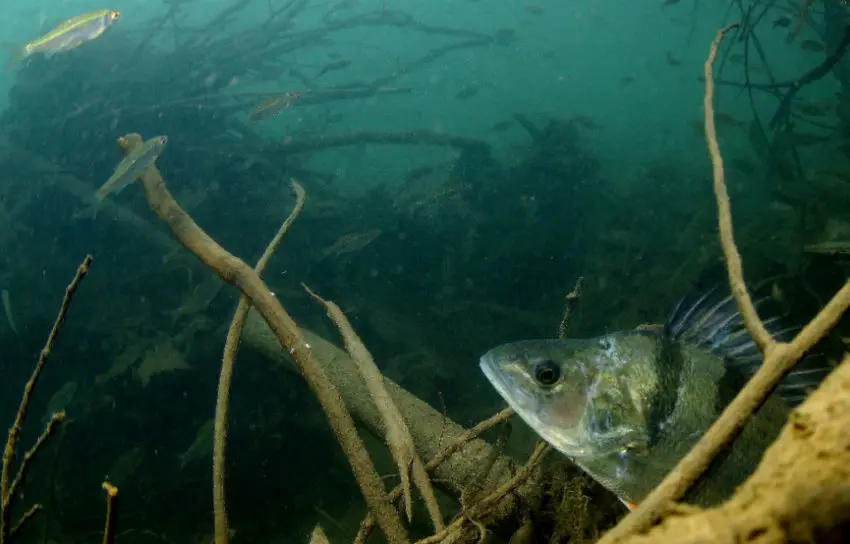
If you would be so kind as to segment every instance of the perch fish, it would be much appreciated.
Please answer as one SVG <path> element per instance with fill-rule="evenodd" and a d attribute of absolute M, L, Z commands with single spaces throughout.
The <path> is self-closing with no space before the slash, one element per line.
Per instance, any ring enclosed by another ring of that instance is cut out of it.
<path fill-rule="evenodd" d="M 691 292 L 679 302 L 663 328 L 615 332 L 591 339 L 533 340 L 500 345 L 481 356 L 480 366 L 488 380 L 513 409 L 535 432 L 620 498 L 627 507 L 634 508 L 688 452 L 761 364 L 762 355 L 746 330 L 729 288 L 716 288 Z M 749 475 L 786 420 L 789 409 L 802 400 L 809 388 L 815 388 L 832 368 L 823 357 L 808 356 L 789 374 L 732 445 L 686 497 L 687 501 L 709 506 L 723 500 Z M 796 330 L 777 316 L 764 321 L 774 338 L 786 341 Z M 755 301 L 763 316 L 768 296 Z"/>
<path fill-rule="evenodd" d="M 61 23 L 44 35 L 37 39 L 22 46 L 8 46 L 12 54 L 9 65 L 22 61 L 36 53 L 42 53 L 49 57 L 56 53 L 68 51 L 97 38 L 103 34 L 106 30 L 120 19 L 120 11 L 104 9 L 90 12 L 73 17 Z"/>
<path fill-rule="evenodd" d="M 144 170 L 153 165 L 164 149 L 167 142 L 167 136 L 157 136 L 146 141 L 137 147 L 120 162 L 112 175 L 95 193 L 95 199 L 98 204 L 104 200 L 107 195 L 120 193 L 125 187 L 133 183 L 141 174 Z"/>

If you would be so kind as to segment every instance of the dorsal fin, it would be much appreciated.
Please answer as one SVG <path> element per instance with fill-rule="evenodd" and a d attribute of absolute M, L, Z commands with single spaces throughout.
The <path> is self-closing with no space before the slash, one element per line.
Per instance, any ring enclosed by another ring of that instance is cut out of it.
<path fill-rule="evenodd" d="M 708 348 L 723 358 L 730 369 L 747 379 L 755 373 L 762 361 L 762 355 L 746 328 L 731 291 L 726 283 L 717 283 L 707 288 L 697 287 L 682 298 L 671 313 L 665 326 L 665 331 L 670 338 L 692 345 Z M 805 356 L 777 387 L 777 392 L 789 406 L 794 406 L 803 400 L 809 390 L 815 389 L 832 368 L 828 361 L 820 354 L 811 353 Z M 769 333 L 778 341 L 790 341 L 801 328 L 791 323 L 788 317 L 779 313 L 778 307 L 770 296 L 752 295 L 768 282 L 764 282 L 750 291 L 755 306 Z"/>

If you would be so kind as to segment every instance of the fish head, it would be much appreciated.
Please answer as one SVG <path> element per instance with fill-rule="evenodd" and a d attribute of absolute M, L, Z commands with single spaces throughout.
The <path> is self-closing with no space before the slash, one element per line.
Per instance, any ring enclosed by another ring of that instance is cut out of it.
<path fill-rule="evenodd" d="M 120 18 L 120 11 L 116 10 L 109 10 L 105 16 L 105 22 L 107 26 L 116 23 Z"/>
<path fill-rule="evenodd" d="M 627 369 L 628 362 L 624 357 L 631 355 L 616 347 L 616 339 L 602 337 L 588 340 L 538 340 L 515 342 L 496 347 L 481 357 L 480 365 L 487 378 L 518 415 L 543 438 L 561 452 L 576 461 L 606 459 L 608 463 L 628 463 L 637 455 L 645 454 L 649 446 L 643 399 Z"/>
<path fill-rule="evenodd" d="M 157 154 L 163 150 L 168 140 L 167 136 L 163 135 L 152 138 L 151 142 L 152 146 L 156 150 Z"/>

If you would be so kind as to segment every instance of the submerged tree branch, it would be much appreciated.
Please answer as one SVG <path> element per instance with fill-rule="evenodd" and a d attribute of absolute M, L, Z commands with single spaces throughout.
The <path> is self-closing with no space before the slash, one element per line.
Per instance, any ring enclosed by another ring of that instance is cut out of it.
<path fill-rule="evenodd" d="M 215 544 L 228 544 L 229 534 L 225 490 L 225 459 L 230 386 L 232 381 L 233 369 L 243 328 L 251 306 L 250 298 L 243 294 L 240 298 L 227 334 L 218 386 L 214 428 L 213 459 L 213 491 L 215 538 Z M 254 268 L 257 275 L 261 275 L 272 255 L 279 245 L 288 230 L 300 213 L 305 201 L 305 190 L 295 180 L 291 180 L 291 186 L 297 200 L 292 211 L 268 245 Z"/>
<path fill-rule="evenodd" d="M 74 278 L 67 288 L 54 324 L 40 353 L 30 378 L 25 386 L 23 395 L 14 421 L 8 432 L 8 438 L 5 444 L 0 472 L 0 544 L 9 544 L 12 534 L 16 532 L 42 508 L 37 504 L 29 510 L 18 524 L 13 527 L 11 517 L 15 501 L 20 497 L 19 488 L 26 476 L 29 462 L 50 435 L 57 424 L 65 418 L 64 411 L 53 415 L 45 430 L 36 443 L 26 454 L 14 478 L 12 476 L 12 467 L 16 454 L 18 441 L 36 385 L 50 356 L 55 342 L 67 316 L 73 298 L 82 281 L 88 273 L 92 260 L 92 255 L 87 255 L 79 266 Z"/>
<path fill-rule="evenodd" d="M 338 305 L 331 301 L 327 301 L 302 284 L 305 290 L 315 299 L 324 306 L 342 336 L 347 351 L 356 365 L 383 420 L 387 445 L 398 467 L 401 480 L 403 501 L 408 520 L 412 522 L 412 511 L 413 505 L 411 479 L 421 493 L 435 530 L 440 531 L 445 527 L 437 500 L 424 464 L 416 449 L 415 444 L 405 421 L 386 389 L 383 376 L 363 343 Z"/>
<path fill-rule="evenodd" d="M 253 269 L 240 259 L 229 253 L 204 232 L 173 198 L 157 168 L 153 165 L 141 175 L 146 198 L 151 208 L 168 226 L 180 242 L 223 279 L 242 291 L 276 334 L 282 346 L 292 353 L 295 363 L 319 402 L 348 460 L 369 508 L 374 512 L 380 526 L 390 542 L 403 544 L 409 541 L 406 531 L 388 498 L 381 480 L 356 429 L 355 425 L 336 388 L 330 381 L 296 324 Z M 143 142 L 139 134 L 130 134 L 118 140 L 122 151 L 125 155 Z"/>
<path fill-rule="evenodd" d="M 625 518 L 600 541 L 604 544 L 617 542 L 632 534 L 643 532 L 670 510 L 671 502 L 680 499 L 705 471 L 711 462 L 739 433 L 753 413 L 760 407 L 782 379 L 811 347 L 827 334 L 850 304 L 850 281 L 846 284 L 809 324 L 789 343 L 778 342 L 770 336 L 757 314 L 745 284 L 740 256 L 734 240 L 729 199 L 725 183 L 725 176 L 714 123 L 713 97 L 714 85 L 712 68 L 720 45 L 726 33 L 737 27 L 737 22 L 720 30 L 712 44 L 705 66 L 705 127 L 707 143 L 714 170 L 714 188 L 718 208 L 720 235 L 732 290 L 748 330 L 764 353 L 763 361 L 758 371 L 691 450 L 635 510 Z"/>

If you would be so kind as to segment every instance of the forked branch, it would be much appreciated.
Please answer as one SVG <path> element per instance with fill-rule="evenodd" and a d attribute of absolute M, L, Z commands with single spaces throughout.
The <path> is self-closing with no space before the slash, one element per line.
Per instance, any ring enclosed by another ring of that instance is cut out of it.
<path fill-rule="evenodd" d="M 705 130 L 708 150 L 713 164 L 714 190 L 717 203 L 721 243 L 728 270 L 730 284 L 747 329 L 764 353 L 762 364 L 753 377 L 691 450 L 638 507 L 602 538 L 601 543 L 608 544 L 619 541 L 632 534 L 644 532 L 668 510 L 672 502 L 680 499 L 701 476 L 715 457 L 735 439 L 753 413 L 760 407 L 782 379 L 808 350 L 828 333 L 850 304 L 850 281 L 846 284 L 806 327 L 789 343 L 778 342 L 770 336 L 756 311 L 745 284 L 741 258 L 735 243 L 732 226 L 731 208 L 725 182 L 725 176 L 715 128 L 713 103 L 714 91 L 713 67 L 719 47 L 725 35 L 740 24 L 734 23 L 718 31 L 705 64 Z"/>

